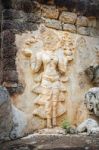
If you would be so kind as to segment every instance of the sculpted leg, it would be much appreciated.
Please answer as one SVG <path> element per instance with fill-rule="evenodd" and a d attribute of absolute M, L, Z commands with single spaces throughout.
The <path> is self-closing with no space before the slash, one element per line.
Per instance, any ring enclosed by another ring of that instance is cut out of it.
<path fill-rule="evenodd" d="M 53 101 L 53 111 L 52 122 L 53 126 L 56 126 L 57 124 L 56 119 L 56 115 L 57 111 L 56 113 L 57 109 L 57 101 Z"/>
<path fill-rule="evenodd" d="M 52 128 L 51 119 L 51 113 L 52 109 L 51 102 L 50 101 L 46 103 L 46 109 L 45 107 L 46 111 L 47 115 L 46 114 L 47 118 L 47 128 Z"/>
<path fill-rule="evenodd" d="M 53 112 L 52 115 L 52 125 L 55 126 L 57 125 L 56 117 L 57 115 L 57 106 L 59 95 L 59 90 L 58 89 L 54 89 L 53 92 L 52 105 Z"/>

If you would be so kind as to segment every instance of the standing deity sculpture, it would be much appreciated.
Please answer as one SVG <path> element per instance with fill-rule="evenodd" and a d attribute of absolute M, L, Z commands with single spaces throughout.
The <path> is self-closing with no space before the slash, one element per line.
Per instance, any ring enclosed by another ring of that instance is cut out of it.
<path fill-rule="evenodd" d="M 34 101 L 35 107 L 34 112 L 33 110 L 33 115 L 35 115 L 47 120 L 47 128 L 55 127 L 57 124 L 57 117 L 62 115 L 66 112 L 66 108 L 64 106 L 66 95 L 66 88 L 65 83 L 66 83 L 68 79 L 66 75 L 66 69 L 68 61 L 64 55 L 64 53 L 62 49 L 60 49 L 60 39 L 58 35 L 56 32 L 50 29 L 46 29 L 45 27 L 41 27 L 40 31 L 40 35 L 43 45 L 43 50 L 40 51 L 36 53 L 35 58 L 33 55 L 33 59 L 32 57 L 30 65 L 33 75 L 35 76 L 36 73 L 35 86 L 33 86 L 33 93 L 36 93 L 37 95 Z"/>

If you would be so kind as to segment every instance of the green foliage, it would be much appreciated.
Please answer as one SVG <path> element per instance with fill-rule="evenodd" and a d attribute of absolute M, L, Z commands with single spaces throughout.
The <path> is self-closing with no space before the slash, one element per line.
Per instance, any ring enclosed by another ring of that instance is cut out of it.
<path fill-rule="evenodd" d="M 62 128 L 65 129 L 67 129 L 71 127 L 70 122 L 68 120 L 64 120 L 62 124 Z"/>
<path fill-rule="evenodd" d="M 77 134 L 77 131 L 74 125 L 73 127 L 70 122 L 68 120 L 64 120 L 62 123 L 61 127 L 65 130 L 65 134 Z"/>
<path fill-rule="evenodd" d="M 62 124 L 62 128 L 65 129 L 65 132 L 68 133 L 70 132 L 71 125 L 69 121 L 68 120 L 64 120 Z"/>

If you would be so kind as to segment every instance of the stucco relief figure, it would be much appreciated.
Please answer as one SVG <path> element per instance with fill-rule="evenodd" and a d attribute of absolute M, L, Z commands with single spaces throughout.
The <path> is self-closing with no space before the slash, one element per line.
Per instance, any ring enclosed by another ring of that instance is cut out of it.
<path fill-rule="evenodd" d="M 42 51 L 37 53 L 35 59 L 31 64 L 31 67 L 33 74 L 37 73 L 41 75 L 41 81 L 39 81 L 39 85 L 36 87 L 34 87 L 33 91 L 38 94 L 37 98 L 35 99 L 35 103 L 37 106 L 38 107 L 34 110 L 33 114 L 39 116 L 39 117 L 47 119 L 47 127 L 49 128 L 53 127 L 57 125 L 57 117 L 60 116 L 66 112 L 66 110 L 64 106 L 65 97 L 66 89 L 64 85 L 67 81 L 67 77 L 65 76 L 67 63 L 68 62 L 64 57 L 64 55 L 62 51 L 57 51 L 59 47 L 59 38 L 57 34 L 53 31 L 47 30 L 43 28 L 40 32 L 41 32 L 41 35 L 43 43 L 43 49 Z"/>
<path fill-rule="evenodd" d="M 90 89 L 89 90 L 85 95 L 85 103 L 88 110 L 89 111 L 93 113 L 94 115 L 95 113 L 95 116 L 99 117 L 99 87 L 95 87 Z M 94 134 L 99 133 L 99 123 L 95 120 L 91 118 L 89 118 L 83 122 L 77 127 L 77 131 L 80 132 L 85 132 L 87 129 L 88 134 Z"/>
<path fill-rule="evenodd" d="M 33 115 L 34 115 L 47 120 L 47 127 L 49 128 L 53 127 L 57 125 L 57 117 L 61 116 L 62 115 L 66 112 L 66 108 L 65 103 L 67 91 L 66 88 L 66 83 L 68 80 L 68 76 L 67 78 L 66 72 L 68 61 L 72 60 L 72 55 L 64 54 L 64 50 L 61 48 L 61 39 L 56 31 L 46 28 L 43 26 L 41 26 L 40 29 L 38 40 L 42 41 L 42 50 L 37 52 L 35 55 L 32 51 L 28 50 L 30 49 L 25 48 L 24 53 L 23 53 L 25 57 L 30 57 L 30 66 L 32 71 L 34 84 L 33 85 L 32 90 L 33 94 L 35 94 L 34 102 L 34 106 Z M 33 44 L 35 40 L 29 39 L 28 40 L 26 44 L 32 45 L 31 44 L 32 42 Z"/>

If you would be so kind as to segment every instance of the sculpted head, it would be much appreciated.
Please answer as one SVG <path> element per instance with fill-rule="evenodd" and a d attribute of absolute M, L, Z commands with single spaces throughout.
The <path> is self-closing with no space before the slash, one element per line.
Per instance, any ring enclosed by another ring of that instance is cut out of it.
<path fill-rule="evenodd" d="M 60 43 L 60 39 L 58 34 L 56 33 L 57 32 L 52 29 L 50 29 L 46 27 L 43 25 L 41 25 L 40 28 L 40 36 L 43 43 L 44 50 L 49 50 L 53 51 L 59 48 Z"/>
<path fill-rule="evenodd" d="M 95 92 L 95 88 L 93 88 L 89 90 L 85 95 L 85 103 L 88 110 L 92 112 L 97 116 L 99 116 L 99 88 L 97 92 L 97 89 Z"/>
<path fill-rule="evenodd" d="M 94 103 L 95 99 L 94 101 L 95 98 L 93 94 L 94 93 L 89 92 L 85 94 L 85 102 L 86 106 L 89 111 L 93 111 L 94 107 Z"/>

